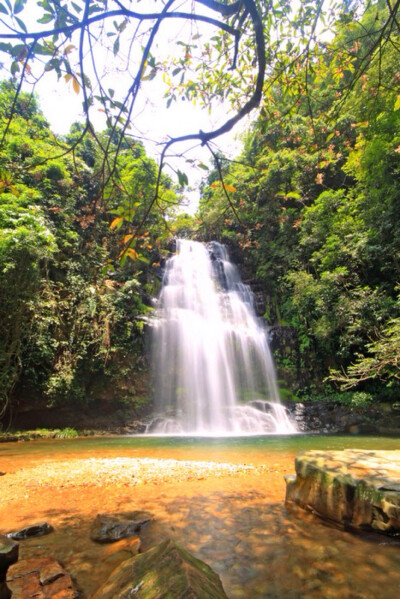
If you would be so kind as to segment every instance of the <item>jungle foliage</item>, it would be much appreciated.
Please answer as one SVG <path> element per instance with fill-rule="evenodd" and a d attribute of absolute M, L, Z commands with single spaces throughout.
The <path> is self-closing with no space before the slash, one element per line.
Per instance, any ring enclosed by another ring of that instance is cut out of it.
<path fill-rule="evenodd" d="M 399 202 L 400 137 L 399 2 L 358 0 L 289 2 L 194 0 L 188 8 L 175 1 L 154 0 L 154 12 L 145 13 L 145 2 L 39 0 L 33 26 L 26 0 L 0 0 L 0 49 L 4 74 L 7 68 L 11 79 L 0 84 L 0 414 L 10 416 L 22 402 L 80 406 L 105 398 L 141 400 L 142 374 L 146 370 L 143 332 L 159 282 L 159 263 L 168 238 L 174 233 L 224 241 L 265 299 L 265 318 L 289 342 L 277 348 L 278 367 L 287 385 L 298 394 L 334 392 L 336 386 L 390 398 L 399 392 L 400 238 Z M 166 105 L 181 101 L 199 103 L 211 111 L 214 101 L 229 101 L 235 113 L 221 126 L 209 132 L 197 131 L 163 141 L 159 164 L 147 156 L 143 146 L 129 129 L 140 88 L 151 80 L 164 80 Z M 184 170 L 176 170 L 178 184 L 173 184 L 161 171 L 172 145 L 195 141 L 209 147 L 214 162 L 203 188 L 197 220 L 175 213 L 180 193 L 189 180 Z M 62 85 L 68 84 L 82 98 L 85 121 L 74 124 L 64 139 L 53 135 L 33 93 L 22 92 L 51 72 Z M 229 163 L 210 142 L 259 105 L 258 115 L 245 137 L 242 155 Z M 175 41 L 171 57 L 156 40 L 161 26 L 175 20 L 189 22 L 189 35 Z M 116 88 L 107 77 L 116 74 L 100 68 L 99 55 L 116 61 L 127 89 Z M 91 116 L 100 108 L 105 114 L 105 131 L 95 132 Z M 205 34 L 199 24 L 210 26 Z"/>
<path fill-rule="evenodd" d="M 282 377 L 301 393 L 331 394 L 337 388 L 366 390 L 378 398 L 398 397 L 400 369 L 400 218 L 400 73 L 399 69 L 400 33 L 398 25 L 387 35 L 383 30 L 391 6 L 382 2 L 370 4 L 360 17 L 356 10 L 337 20 L 334 38 L 313 46 L 313 58 L 300 69 L 287 75 L 284 86 L 274 70 L 266 81 L 264 98 L 259 116 L 245 137 L 243 154 L 233 164 L 219 157 L 219 168 L 212 173 L 203 191 L 199 216 L 199 236 L 217 238 L 230 245 L 235 256 L 242 255 L 243 269 L 264 292 L 266 299 L 265 320 L 293 336 L 289 347 L 278 348 L 278 363 Z M 224 177 L 222 183 L 217 177 L 222 168 Z"/>
<path fill-rule="evenodd" d="M 129 244 L 132 229 L 141 223 L 152 199 L 157 179 L 157 166 L 146 154 L 141 143 L 133 141 L 121 148 L 118 161 L 119 187 L 102 188 L 97 165 L 102 158 L 90 137 L 86 137 L 73 156 L 59 151 L 58 144 L 33 96 L 20 94 L 0 157 L 0 405 L 0 413 L 16 411 L 19 403 L 40 401 L 48 406 L 69 404 L 86 405 L 92 401 L 111 397 L 114 401 L 139 400 L 141 391 L 141 372 L 144 368 L 144 350 L 143 331 L 159 281 L 148 269 L 148 264 L 160 258 L 158 248 L 165 236 L 170 234 L 164 217 L 175 203 L 176 195 L 169 180 L 164 177 L 160 189 L 160 210 L 148 217 L 133 249 Z M 4 123 L 9 102 L 15 91 L 14 83 L 3 82 L 0 87 L 0 118 Z M 81 125 L 74 124 L 69 135 L 71 140 L 80 135 Z M 48 160 L 58 150 L 59 157 Z M 102 135 L 105 141 L 110 133 L 106 131 Z"/>

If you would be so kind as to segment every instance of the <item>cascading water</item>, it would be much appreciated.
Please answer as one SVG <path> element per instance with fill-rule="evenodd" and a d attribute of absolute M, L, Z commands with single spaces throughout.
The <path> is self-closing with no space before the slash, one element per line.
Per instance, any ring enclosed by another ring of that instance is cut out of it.
<path fill-rule="evenodd" d="M 253 297 L 249 287 L 241 282 L 237 269 L 229 260 L 225 247 L 217 242 L 206 245 L 195 241 L 177 240 L 177 253 L 167 261 L 163 284 L 152 326 L 153 365 L 155 376 L 155 403 L 156 415 L 147 432 L 163 434 L 232 435 L 238 434 L 291 433 L 296 432 L 279 400 L 273 361 L 264 329 L 258 324 L 253 305 Z"/>

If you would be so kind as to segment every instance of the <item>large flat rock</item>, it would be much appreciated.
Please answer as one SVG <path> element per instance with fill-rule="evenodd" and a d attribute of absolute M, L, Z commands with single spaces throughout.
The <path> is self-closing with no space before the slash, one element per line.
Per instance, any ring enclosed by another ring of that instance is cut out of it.
<path fill-rule="evenodd" d="M 353 527 L 393 534 L 400 531 L 400 451 L 352 450 L 338 451 L 310 451 L 299 454 L 295 460 L 296 476 L 286 476 L 286 503 L 294 503 L 317 513 L 322 517 Z"/>

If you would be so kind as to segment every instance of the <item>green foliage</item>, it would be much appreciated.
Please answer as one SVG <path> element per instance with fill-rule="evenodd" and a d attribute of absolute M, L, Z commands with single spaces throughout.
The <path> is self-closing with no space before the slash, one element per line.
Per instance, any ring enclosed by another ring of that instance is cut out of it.
<path fill-rule="evenodd" d="M 330 401 L 352 408 L 368 408 L 374 400 L 374 397 L 369 393 L 361 391 L 349 392 L 351 391 L 335 392 L 329 389 L 326 393 L 318 394 L 313 393 L 311 394 L 302 394 L 300 401 Z"/>
<path fill-rule="evenodd" d="M 63 429 L 57 429 L 54 431 L 55 435 L 56 438 L 65 439 L 74 438 L 78 437 L 78 432 L 73 428 L 67 427 Z"/>
<path fill-rule="evenodd" d="M 101 159 L 89 136 L 77 150 L 74 159 L 68 155 L 53 159 L 55 141 L 34 100 L 23 94 L 18 98 L 21 109 L 11 122 L 0 156 L 0 389 L 0 413 L 13 414 L 18 403 L 45 402 L 47 406 L 95 403 L 107 397 L 116 402 L 143 400 L 146 385 L 144 374 L 144 338 L 145 320 L 151 311 L 150 302 L 158 283 L 150 264 L 159 261 L 158 246 L 169 230 L 161 213 L 149 211 L 158 172 L 155 163 L 147 157 L 141 144 L 132 143 L 120 151 L 118 162 L 118 186 L 110 179 L 101 196 L 97 170 Z M 159 189 L 165 215 L 175 201 L 175 193 L 164 176 Z M 5 106 L 13 87 L 3 82 L 0 92 L 0 108 Z M 118 230 L 112 224 L 118 214 L 122 222 Z M 71 129 L 71 138 L 79 134 L 79 125 Z M 139 230 L 147 212 L 146 228 Z"/>
<path fill-rule="evenodd" d="M 400 344 L 397 327 L 400 314 L 396 288 L 400 277 L 400 177 L 400 128 L 398 54 L 399 32 L 393 30 L 392 43 L 386 43 L 388 10 L 384 3 L 376 2 L 336 21 L 331 42 L 316 42 L 306 61 L 293 70 L 288 66 L 295 53 L 278 59 L 287 67 L 285 80 L 276 64 L 265 84 L 265 101 L 259 117 L 247 134 L 243 154 L 231 165 L 225 162 L 224 180 L 237 191 L 230 194 L 230 202 L 215 183 L 216 172 L 211 173 L 204 191 L 199 212 L 208 234 L 210 229 L 230 245 L 233 255 L 242 254 L 244 274 L 262 288 L 266 296 L 266 318 L 274 325 L 292 329 L 292 346 L 278 347 L 276 355 L 279 372 L 295 390 L 312 387 L 315 395 L 324 388 L 324 379 L 331 373 L 330 381 L 343 384 L 347 388 L 359 386 L 361 392 L 374 385 L 374 396 L 386 395 L 387 385 L 396 385 Z"/>

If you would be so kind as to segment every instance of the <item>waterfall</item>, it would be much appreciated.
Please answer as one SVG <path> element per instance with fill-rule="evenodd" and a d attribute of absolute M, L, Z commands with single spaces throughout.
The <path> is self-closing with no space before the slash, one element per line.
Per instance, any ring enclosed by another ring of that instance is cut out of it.
<path fill-rule="evenodd" d="M 156 415 L 148 431 L 160 434 L 236 435 L 240 434 L 289 433 L 297 432 L 280 404 L 273 361 L 264 328 L 259 325 L 253 306 L 253 297 L 249 287 L 242 282 L 236 268 L 229 260 L 226 248 L 217 242 L 207 244 L 186 240 L 177 240 L 177 252 L 167 261 L 163 283 L 152 324 L 152 358 L 155 392 L 154 401 Z"/>

